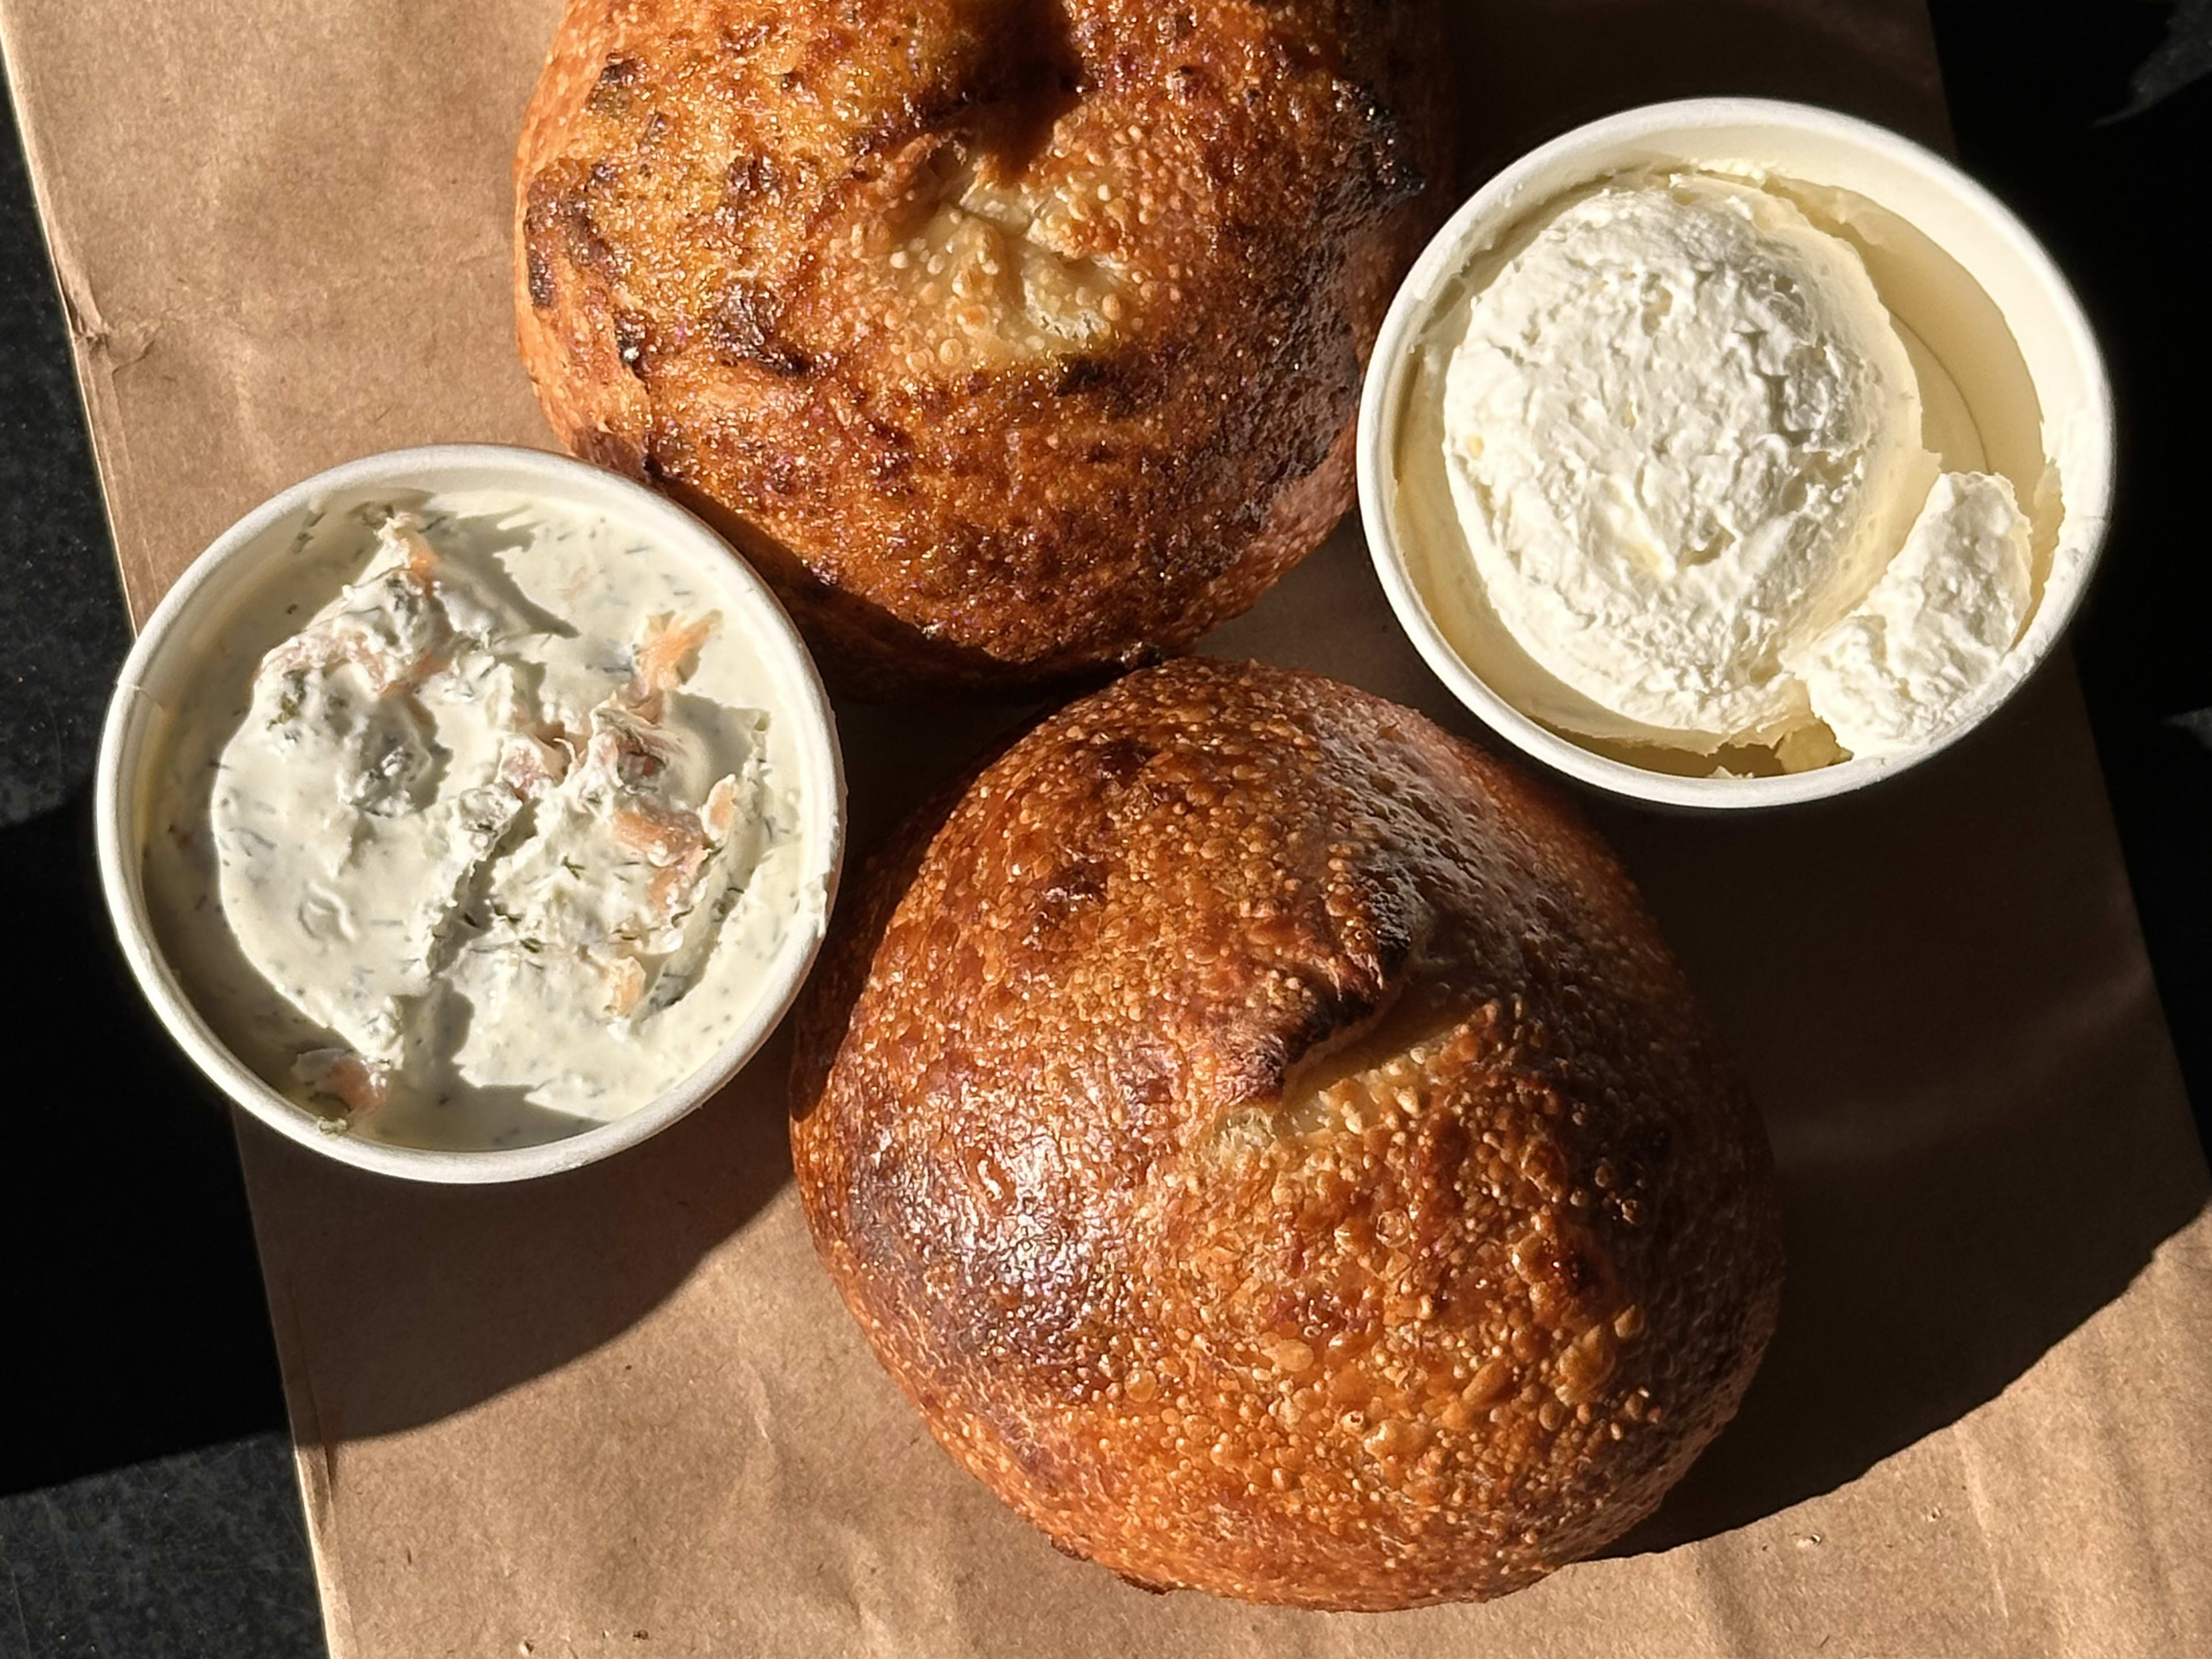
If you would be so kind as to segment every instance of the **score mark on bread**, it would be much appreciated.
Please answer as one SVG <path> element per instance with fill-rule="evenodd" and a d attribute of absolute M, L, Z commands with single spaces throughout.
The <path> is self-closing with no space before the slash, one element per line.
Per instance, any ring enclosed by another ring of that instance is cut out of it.
<path fill-rule="evenodd" d="M 924 166 L 903 206 L 867 251 L 880 253 L 894 297 L 883 319 L 910 372 L 921 378 L 972 366 L 1004 372 L 1062 352 L 1105 345 L 1128 312 L 1124 283 L 1083 229 L 1085 222 L 1110 213 L 1117 198 L 1107 169 L 1079 170 L 1059 190 L 1016 183 L 988 184 L 978 165 L 949 146 Z"/>

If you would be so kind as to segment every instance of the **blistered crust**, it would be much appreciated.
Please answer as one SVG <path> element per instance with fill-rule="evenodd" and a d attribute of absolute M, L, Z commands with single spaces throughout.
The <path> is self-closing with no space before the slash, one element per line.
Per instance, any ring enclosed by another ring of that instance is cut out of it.
<path fill-rule="evenodd" d="M 875 862 L 835 930 L 802 1014 L 792 1131 L 799 1189 L 820 1254 L 878 1354 L 952 1455 L 1063 1547 L 1139 1582 L 1312 1607 L 1374 1610 L 1504 1593 L 1606 1543 L 1644 1515 L 1734 1411 L 1773 1327 L 1782 1264 L 1771 1163 L 1762 1131 L 1639 900 L 1604 848 L 1546 793 L 1408 711 L 1328 681 L 1260 666 L 1188 659 L 1133 675 L 1042 723 Z"/>
<path fill-rule="evenodd" d="M 723 527 L 769 576 L 838 679 L 879 696 L 922 689 L 1000 692 L 1079 678 L 1179 648 L 1255 600 L 1350 505 L 1352 425 L 1361 366 L 1395 280 L 1443 208 L 1445 165 L 1432 0 L 571 0 L 528 113 L 516 164 L 516 283 L 520 349 L 552 427 L 574 453 L 661 483 Z"/>

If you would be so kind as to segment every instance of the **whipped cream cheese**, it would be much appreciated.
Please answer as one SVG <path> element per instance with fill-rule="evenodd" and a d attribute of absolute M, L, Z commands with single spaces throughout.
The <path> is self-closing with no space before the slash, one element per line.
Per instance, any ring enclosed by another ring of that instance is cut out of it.
<path fill-rule="evenodd" d="M 234 647 L 212 699 L 173 735 L 147 868 L 157 929 L 210 1023 L 265 1080 L 321 1113 L 329 1126 L 414 1146 L 504 1146 L 550 1139 L 641 1107 L 704 1064 L 754 1005 L 754 977 L 793 927 L 820 927 L 820 896 L 802 892 L 782 735 L 713 574 L 598 521 L 485 501 L 363 509 L 303 535 L 302 556 L 239 636 L 266 641 L 276 608 L 289 636 L 264 652 Z"/>
<path fill-rule="evenodd" d="M 1574 735 L 1704 754 L 1763 744 L 1789 769 L 1923 745 L 1943 733 L 1996 671 L 2033 607 L 2028 522 L 2008 483 L 1984 472 L 1946 472 L 1928 430 L 1952 410 L 1925 406 L 1922 349 L 1896 325 L 1857 249 L 1766 181 L 1681 172 L 1620 178 L 1577 195 L 1523 230 L 1467 303 L 1466 324 L 1443 374 L 1440 434 L 1451 507 L 1493 621 L 1561 690 L 1543 715 Z M 1947 382 L 1927 395 L 1956 401 Z"/>
<path fill-rule="evenodd" d="M 1948 473 L 1940 477 L 1904 545 L 1859 607 L 1791 659 L 1790 667 L 1807 685 L 1813 705 L 1842 745 L 1854 755 L 1898 754 L 1932 741 L 1972 692 L 1992 681 L 2025 623 L 2032 602 L 2027 526 L 2009 481 L 1991 475 Z"/>

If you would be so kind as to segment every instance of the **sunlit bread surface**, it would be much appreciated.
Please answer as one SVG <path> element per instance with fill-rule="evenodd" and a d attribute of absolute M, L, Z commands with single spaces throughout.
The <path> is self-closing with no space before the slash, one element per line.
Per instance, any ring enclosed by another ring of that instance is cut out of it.
<path fill-rule="evenodd" d="M 1352 502 L 1351 428 L 1362 364 L 1395 279 L 1449 203 L 1433 0 L 571 0 L 526 118 L 515 169 L 515 279 L 521 352 L 556 434 L 575 453 L 658 482 L 724 529 L 774 583 L 837 682 L 864 692 L 1009 694 L 1083 680 L 1180 648 L 1250 604 L 1322 537 Z"/>
<path fill-rule="evenodd" d="M 1136 674 L 1045 720 L 887 849 L 848 896 L 802 1012 L 792 1126 L 799 1185 L 819 1252 L 881 1359 L 951 1454 L 1064 1548 L 1144 1583 L 1321 1607 L 1380 1608 L 1504 1593 L 1607 1542 L 1647 1512 L 1735 1410 L 1773 1327 L 1782 1267 L 1775 1192 L 1764 1133 L 1639 898 L 1601 843 L 1547 791 L 1404 708 L 1310 675 L 1193 659 Z"/>

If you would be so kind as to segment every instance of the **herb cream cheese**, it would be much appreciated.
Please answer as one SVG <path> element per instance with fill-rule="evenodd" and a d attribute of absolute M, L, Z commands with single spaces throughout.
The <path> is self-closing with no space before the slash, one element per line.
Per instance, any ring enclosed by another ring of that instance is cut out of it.
<path fill-rule="evenodd" d="M 586 515 L 489 498 L 373 507 L 310 526 L 283 574 L 217 646 L 206 698 L 176 723 L 156 790 L 146 872 L 157 930 L 209 1021 L 248 1065 L 337 1129 L 421 1146 L 509 1146 L 552 1139 L 636 1109 L 698 1070 L 755 1006 L 757 975 L 793 927 L 821 927 L 822 894 L 802 890 L 789 758 L 765 683 L 714 574 Z"/>

